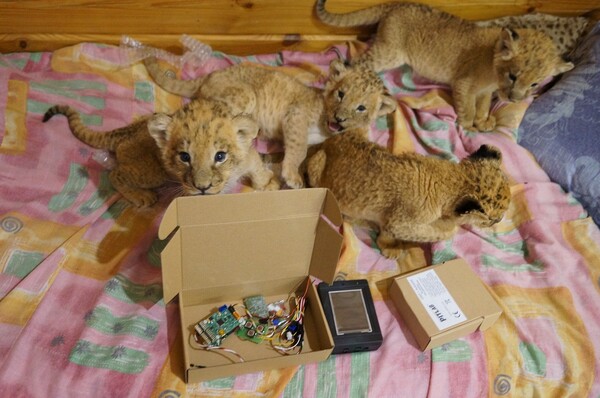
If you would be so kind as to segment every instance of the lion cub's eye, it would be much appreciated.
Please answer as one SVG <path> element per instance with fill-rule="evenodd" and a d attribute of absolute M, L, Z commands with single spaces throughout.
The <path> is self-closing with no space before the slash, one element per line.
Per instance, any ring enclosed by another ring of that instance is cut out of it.
<path fill-rule="evenodd" d="M 189 163 L 191 160 L 191 156 L 186 152 L 179 152 L 179 157 L 181 161 L 185 163 Z"/>
<path fill-rule="evenodd" d="M 338 93 L 338 97 L 340 100 L 344 98 L 345 93 L 343 91 L 339 90 Z"/>
<path fill-rule="evenodd" d="M 215 162 L 219 163 L 225 161 L 225 160 L 227 157 L 227 153 L 222 151 L 220 151 L 216 153 L 214 158 L 215 160 Z"/>
<path fill-rule="evenodd" d="M 359 112 L 364 112 L 366 109 L 367 108 L 363 105 L 360 105 L 355 109 Z"/>
<path fill-rule="evenodd" d="M 533 88 L 537 87 L 538 85 L 538 83 L 532 83 L 531 86 Z"/>

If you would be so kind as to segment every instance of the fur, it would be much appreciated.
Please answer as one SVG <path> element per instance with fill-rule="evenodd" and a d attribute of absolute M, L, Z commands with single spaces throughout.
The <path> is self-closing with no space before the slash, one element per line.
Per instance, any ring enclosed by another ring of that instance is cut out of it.
<path fill-rule="evenodd" d="M 385 257 L 396 258 L 400 253 L 399 246 L 402 241 L 421 242 L 432 242 L 451 238 L 459 225 L 472 225 L 480 227 L 489 227 L 501 220 L 510 203 L 510 191 L 508 181 L 501 168 L 501 154 L 496 148 L 484 145 L 477 151 L 459 163 L 428 156 L 411 153 L 395 155 L 364 138 L 364 132 L 356 131 L 333 137 L 321 144 L 307 160 L 307 178 L 310 186 L 328 188 L 333 192 L 345 216 L 377 225 L 380 232 L 377 242 Z"/>
<path fill-rule="evenodd" d="M 171 79 L 160 66 L 155 57 L 145 58 L 144 62 L 153 80 L 162 88 L 177 95 L 194 98 L 202 97 L 219 99 L 227 103 L 237 112 L 251 115 L 259 124 L 261 138 L 283 140 L 285 152 L 282 167 L 282 178 L 289 187 L 298 188 L 303 187 L 303 180 L 298 168 L 306 157 L 308 146 L 321 142 L 332 135 L 341 133 L 350 128 L 367 126 L 379 116 L 393 111 L 396 107 L 396 100 L 389 95 L 380 79 L 373 72 L 346 68 L 341 61 L 334 61 L 331 65 L 331 77 L 324 92 L 304 85 L 297 79 L 280 71 L 249 64 L 240 64 L 214 72 L 193 80 Z M 341 99 L 339 92 L 343 92 Z"/>
<path fill-rule="evenodd" d="M 225 105 L 215 101 L 199 100 L 192 102 L 171 115 L 160 113 L 144 117 L 127 126 L 106 132 L 92 131 L 83 124 L 78 112 L 68 106 L 58 105 L 51 107 L 45 114 L 42 121 L 46 122 L 56 114 L 66 115 L 72 134 L 86 144 L 99 149 L 106 149 L 114 153 L 117 165 L 110 171 L 109 178 L 114 188 L 136 207 L 152 206 L 158 199 L 155 189 L 170 181 L 179 182 L 183 195 L 218 194 L 228 185 L 236 181 L 242 176 L 249 175 L 256 189 L 278 189 L 279 185 L 272 172 L 265 167 L 251 143 L 259 131 L 255 121 L 246 116 L 233 116 Z"/>
<path fill-rule="evenodd" d="M 377 72 L 408 64 L 420 75 L 434 81 L 451 85 L 459 124 L 465 128 L 486 131 L 494 130 L 496 123 L 495 119 L 489 112 L 493 93 L 497 92 L 500 98 L 509 101 L 520 101 L 532 94 L 540 83 L 549 77 L 557 75 L 573 68 L 573 64 L 563 61 L 551 38 L 541 32 L 529 29 L 515 30 L 479 27 L 474 23 L 422 4 L 408 3 L 387 3 L 345 14 L 335 14 L 325 11 L 325 0 L 318 0 L 316 4 L 316 14 L 324 23 L 340 27 L 378 24 L 377 33 L 370 48 L 354 61 L 354 65 L 363 65 Z"/>
<path fill-rule="evenodd" d="M 534 12 L 529 14 L 503 17 L 484 21 L 476 21 L 475 24 L 480 27 L 491 27 L 508 28 L 512 30 L 519 29 L 534 29 L 542 32 L 551 37 L 559 53 L 564 57 L 568 57 L 578 43 L 580 39 L 593 25 L 590 17 L 582 16 L 564 17 L 541 13 Z"/>

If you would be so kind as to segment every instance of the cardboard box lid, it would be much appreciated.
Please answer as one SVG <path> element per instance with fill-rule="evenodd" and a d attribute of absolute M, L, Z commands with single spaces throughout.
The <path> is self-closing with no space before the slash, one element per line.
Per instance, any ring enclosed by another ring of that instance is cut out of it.
<path fill-rule="evenodd" d="M 237 285 L 252 281 L 273 280 L 311 275 L 329 283 L 333 281 L 342 242 L 338 229 L 342 222 L 342 216 L 333 194 L 325 188 L 287 190 L 206 196 L 182 197 L 175 199 L 168 207 L 159 226 L 159 239 L 170 239 L 161 253 L 163 280 L 163 291 L 165 302 L 171 301 L 181 290 Z M 320 215 L 325 215 L 329 221 L 324 220 Z"/>

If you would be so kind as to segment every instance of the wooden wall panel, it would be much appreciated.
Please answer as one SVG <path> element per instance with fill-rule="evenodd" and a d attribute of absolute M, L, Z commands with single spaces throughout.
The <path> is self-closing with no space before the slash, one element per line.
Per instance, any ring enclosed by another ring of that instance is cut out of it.
<path fill-rule="evenodd" d="M 268 50 L 275 48 L 306 49 L 322 48 L 333 42 L 338 42 L 358 34 L 368 34 L 373 28 L 335 28 L 321 24 L 314 15 L 314 0 L 168 0 L 160 1 L 128 0 L 106 0 L 100 1 L 78 0 L 0 0 L 0 52 L 50 50 L 85 40 L 118 43 L 122 35 L 127 35 L 164 48 L 178 45 L 176 38 L 185 33 L 209 42 L 217 49 L 237 53 L 247 53 L 248 45 L 253 43 L 257 49 Z M 425 0 L 424 2 L 468 19 L 485 19 L 505 15 L 514 15 L 534 11 L 546 12 L 561 15 L 579 15 L 600 5 L 598 0 L 553 0 L 547 1 L 497 0 L 493 1 L 479 0 Z M 335 12 L 345 12 L 363 8 L 385 1 L 377 0 L 328 0 L 327 5 L 328 9 Z M 242 44 L 237 51 L 236 42 Z"/>

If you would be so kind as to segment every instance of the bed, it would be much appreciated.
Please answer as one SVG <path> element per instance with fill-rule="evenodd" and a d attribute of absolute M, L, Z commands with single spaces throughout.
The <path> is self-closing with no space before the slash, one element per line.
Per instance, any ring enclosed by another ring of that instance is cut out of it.
<path fill-rule="evenodd" d="M 141 211 L 128 205 L 106 180 L 112 162 L 108 154 L 82 144 L 71 135 L 63 117 L 42 124 L 42 115 L 54 102 L 76 106 L 88 126 L 100 130 L 114 129 L 150 112 L 175 110 L 184 101 L 156 87 L 134 54 L 121 43 L 134 41 L 169 52 L 173 72 L 187 79 L 243 61 L 279 67 L 310 85 L 322 86 L 329 62 L 336 57 L 350 58 L 368 47 L 369 29 L 337 29 L 321 25 L 312 14 L 313 0 L 251 0 L 186 2 L 0 1 L 0 395 L 14 397 L 90 396 L 131 397 L 494 397 L 600 397 L 600 227 L 600 154 L 600 27 L 595 26 L 574 54 L 576 67 L 534 100 L 493 106 L 500 126 L 491 134 L 458 130 L 448 87 L 423 79 L 406 66 L 380 74 L 389 90 L 398 100 L 398 111 L 373 123 L 370 138 L 394 152 L 411 151 L 457 161 L 486 143 L 502 149 L 504 168 L 511 181 L 512 202 L 504 219 L 490 230 L 463 228 L 453 239 L 425 245 L 406 244 L 403 258 L 395 262 L 380 256 L 372 229 L 345 222 L 342 227 L 344 242 L 336 279 L 368 279 L 385 342 L 377 351 L 332 356 L 324 362 L 191 384 L 183 383 L 182 341 L 179 331 L 177 302 L 163 302 L 160 253 L 164 243 L 157 238 L 157 229 L 170 198 L 166 194 L 156 206 Z M 466 260 L 505 311 L 493 327 L 422 353 L 388 297 L 389 280 L 398 274 L 459 257 Z M 530 2 L 497 1 L 492 8 L 483 1 L 430 1 L 425 2 L 472 20 L 538 11 L 565 16 L 580 15 L 598 6 L 595 0 Z M 330 0 L 328 8 L 337 12 L 363 8 L 376 2 Z M 259 142 L 261 151 L 276 154 L 279 147 Z M 228 195 L 252 190 L 240 182 Z M 208 44 L 213 52 L 193 53 Z"/>

